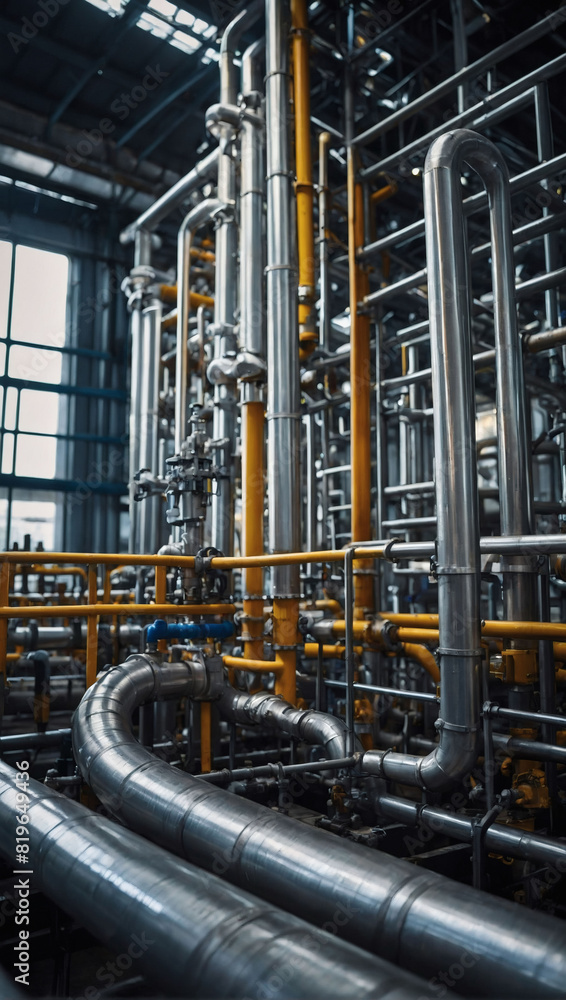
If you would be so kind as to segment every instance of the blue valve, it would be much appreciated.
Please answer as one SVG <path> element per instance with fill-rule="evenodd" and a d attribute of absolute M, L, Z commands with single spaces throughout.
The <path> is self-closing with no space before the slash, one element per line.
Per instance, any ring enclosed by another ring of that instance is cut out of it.
<path fill-rule="evenodd" d="M 159 640 L 176 639 L 209 639 L 222 640 L 231 637 L 234 633 L 234 626 L 231 622 L 211 623 L 173 623 L 169 624 L 164 620 L 158 619 L 147 628 L 147 643 L 153 643 Z"/>

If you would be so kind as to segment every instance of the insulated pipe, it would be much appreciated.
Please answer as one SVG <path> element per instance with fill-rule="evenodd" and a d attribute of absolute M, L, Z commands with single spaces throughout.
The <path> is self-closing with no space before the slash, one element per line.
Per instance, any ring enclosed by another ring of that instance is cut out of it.
<path fill-rule="evenodd" d="M 188 326 L 190 303 L 190 272 L 191 246 L 194 233 L 201 226 L 213 219 L 224 207 L 223 202 L 217 198 L 209 198 L 201 202 L 186 215 L 179 230 L 177 244 L 177 279 L 178 299 L 177 322 L 175 412 L 175 453 L 180 454 L 186 435 L 187 417 L 186 413 L 188 385 Z M 219 276 L 218 284 L 222 283 Z"/>
<path fill-rule="evenodd" d="M 269 373 L 267 399 L 268 442 L 269 548 L 276 554 L 300 549 L 300 491 L 299 487 L 300 413 L 299 351 L 297 325 L 297 281 L 293 262 L 289 133 L 289 83 L 288 46 L 290 21 L 288 0 L 266 0 L 266 131 L 267 153 L 267 360 Z M 299 565 L 278 568 L 272 573 L 273 607 L 273 644 L 287 667 L 283 694 L 289 702 L 295 701 L 295 684 L 298 602 L 300 595 Z"/>
<path fill-rule="evenodd" d="M 147 841 L 32 779 L 24 782 L 16 770 L 0 762 L 0 851 L 12 866 L 22 792 L 28 797 L 29 857 L 33 858 L 32 887 L 37 887 L 115 953 L 126 954 L 157 987 L 172 996 L 238 998 L 271 996 L 275 983 L 280 1000 L 299 997 L 326 1000 L 329 996 L 347 1000 L 352 996 L 390 1000 L 418 1000 L 426 988 L 423 981 L 274 907 L 157 847 L 148 852 Z M 26 889 L 30 881 L 19 876 Z"/>
<path fill-rule="evenodd" d="M 238 229 L 235 216 L 236 208 L 236 164 L 232 154 L 232 127 L 225 124 L 220 126 L 220 152 L 218 168 L 218 196 L 228 207 L 217 229 L 215 250 L 217 279 L 215 288 L 213 362 L 219 362 L 236 349 L 235 320 L 237 301 L 237 277 Z M 220 470 L 218 492 L 211 497 L 211 545 L 227 555 L 232 555 L 234 543 L 233 459 L 235 448 L 236 414 L 237 405 L 234 381 L 226 381 L 214 385 L 213 440 L 218 443 L 215 449 L 216 464 Z M 235 55 L 241 35 L 261 16 L 262 0 L 252 0 L 251 4 L 233 18 L 223 33 L 220 51 L 220 104 L 236 106 L 238 90 L 238 68 L 235 63 Z"/>
<path fill-rule="evenodd" d="M 497 898 L 449 880 L 434 872 L 416 869 L 412 864 L 310 827 L 213 786 L 154 757 L 132 736 L 130 717 L 136 707 L 165 692 L 177 698 L 188 692 L 185 678 L 141 655 L 105 673 L 85 696 L 73 720 L 73 742 L 77 762 L 84 778 L 107 808 L 146 837 L 241 886 L 253 884 L 255 893 L 318 925 L 330 921 L 338 934 L 430 978 L 466 955 L 467 971 L 458 988 L 472 996 L 492 996 L 502 1000 L 537 997 L 562 997 L 566 971 L 566 933 L 564 923 Z M 541 838 L 505 828 L 509 842 L 532 857 Z M 563 845 L 544 840 L 546 856 Z"/>
<path fill-rule="evenodd" d="M 297 221 L 298 285 L 298 313 L 300 352 L 300 359 L 305 361 L 315 348 L 318 339 L 314 308 L 315 286 L 314 223 L 313 219 L 314 193 L 312 178 L 310 95 L 310 41 L 307 0 L 291 0 L 292 47 L 293 67 L 293 96 L 295 116 L 296 205 Z"/>
<path fill-rule="evenodd" d="M 463 129 L 444 135 L 432 144 L 425 163 L 424 188 L 433 399 L 437 528 L 437 560 L 441 694 L 438 747 L 425 758 L 387 753 L 383 757 L 383 777 L 431 789 L 442 789 L 464 776 L 475 762 L 479 723 L 480 603 L 480 551 L 474 393 L 467 269 L 460 176 L 463 162 L 479 173 L 489 196 L 495 333 L 497 360 L 497 414 L 502 534 L 529 532 L 531 515 L 530 444 L 527 433 L 521 347 L 516 328 L 511 220 L 507 167 L 496 146 L 481 136 Z M 534 581 L 524 557 L 517 557 L 505 568 L 518 570 L 506 574 L 506 607 L 518 610 L 512 617 L 534 617 Z"/>
<path fill-rule="evenodd" d="M 215 148 L 187 174 L 183 177 L 168 191 L 163 195 L 136 220 L 123 230 L 120 235 L 120 243 L 125 244 L 137 238 L 137 234 L 144 230 L 151 233 L 166 216 L 182 205 L 192 192 L 196 190 L 207 181 L 212 179 L 216 174 L 219 156 L 219 149 Z"/>
<path fill-rule="evenodd" d="M 309 710 L 299 710 L 277 696 L 261 692 L 254 694 L 241 693 L 227 686 L 220 697 L 219 705 L 221 714 L 230 721 L 242 725 L 257 724 L 306 742 L 314 746 L 320 746 L 324 748 L 326 756 L 331 759 L 340 759 L 347 756 L 347 728 L 343 721 L 325 713 Z M 362 747 L 358 745 L 353 752 L 360 751 Z"/>
<path fill-rule="evenodd" d="M 129 433 L 129 506 L 130 518 L 129 551 L 139 552 L 139 520 L 140 516 L 139 505 L 134 501 L 135 487 L 134 477 L 140 469 L 139 429 L 141 418 L 141 401 L 143 385 L 143 300 L 144 282 L 139 280 L 139 293 L 133 302 L 130 322 L 131 344 L 131 371 L 130 394 Z M 135 230 L 134 272 L 141 268 L 149 268 L 151 264 L 151 234 L 142 228 Z"/>

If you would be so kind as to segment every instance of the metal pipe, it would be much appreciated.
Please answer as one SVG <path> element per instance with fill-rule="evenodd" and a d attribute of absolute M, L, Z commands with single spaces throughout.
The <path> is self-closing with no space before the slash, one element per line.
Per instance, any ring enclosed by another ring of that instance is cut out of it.
<path fill-rule="evenodd" d="M 240 243 L 240 341 L 243 352 L 255 362 L 254 378 L 240 381 L 242 470 L 242 527 L 241 550 L 244 556 L 262 554 L 264 550 L 265 409 L 262 384 L 266 376 L 265 357 L 263 215 L 263 203 L 265 183 L 264 150 L 265 134 L 256 124 L 243 120 L 241 131 Z M 244 608 L 243 629 L 245 658 L 263 659 L 263 569 L 258 567 L 247 569 L 244 574 Z M 257 109 L 260 104 L 259 64 L 263 56 L 265 44 L 262 40 L 248 47 L 244 53 L 242 67 L 242 96 L 245 107 Z"/>
<path fill-rule="evenodd" d="M 188 363 L 188 324 L 190 305 L 190 277 L 191 245 L 194 234 L 199 227 L 209 222 L 224 209 L 225 205 L 219 198 L 210 198 L 202 201 L 186 215 L 179 229 L 177 244 L 177 277 L 178 299 L 176 355 L 175 427 L 175 453 L 180 455 L 186 435 L 187 423 Z"/>
<path fill-rule="evenodd" d="M 307 0 L 290 0 L 292 52 L 293 96 L 295 116 L 296 214 L 298 270 L 298 316 L 300 351 L 300 358 L 305 359 L 312 353 L 318 341 L 318 332 L 315 320 L 315 270 L 313 209 L 314 205 L 314 187 L 312 181 L 310 93 L 310 41 Z"/>
<path fill-rule="evenodd" d="M 33 884 L 115 953 L 130 956 L 156 986 L 174 996 L 237 998 L 269 995 L 274 983 L 281 983 L 280 998 L 297 997 L 325 1000 L 329 995 L 347 1000 L 355 981 L 357 996 L 417 1000 L 425 988 L 422 980 L 366 953 L 247 893 L 155 846 L 148 855 L 147 841 L 32 779 L 22 783 L 16 770 L 0 762 L 0 801 L 1 853 L 13 866 L 18 814 L 22 813 L 20 794 L 26 794 L 30 855 L 33 859 Z M 297 960 L 297 942 L 301 947 L 301 959 Z"/>
<path fill-rule="evenodd" d="M 448 812 L 438 807 L 420 804 L 378 792 L 376 796 L 376 807 L 380 813 L 390 819 L 415 827 L 420 823 L 437 833 L 446 835 L 460 841 L 472 842 L 474 820 L 457 813 Z M 566 871 L 566 845 L 556 840 L 518 829 L 495 823 L 487 830 L 485 843 L 487 850 L 552 866 L 562 872 Z M 369 751 L 362 759 L 362 767 L 367 767 L 372 774 L 370 759 L 373 752 Z"/>
<path fill-rule="evenodd" d="M 438 522 L 437 561 L 441 682 L 440 741 L 437 749 L 423 759 L 400 754 L 384 755 L 382 776 L 427 788 L 442 788 L 466 774 L 474 763 L 479 722 L 480 602 L 480 547 L 476 451 L 474 438 L 475 414 L 467 272 L 461 202 L 460 172 L 463 161 L 478 172 L 488 192 L 493 250 L 492 263 L 497 361 L 497 409 L 501 521 L 504 534 L 530 531 L 531 491 L 521 351 L 515 324 L 510 211 L 507 168 L 501 155 L 491 142 L 464 129 L 435 140 L 427 157 L 424 174 L 433 398 L 436 418 L 434 422 L 436 505 Z M 534 617 L 534 577 L 523 557 L 506 563 L 506 608 L 518 611 L 513 617 Z"/>
<path fill-rule="evenodd" d="M 186 679 L 170 665 L 163 667 L 146 657 L 134 657 L 123 666 L 106 672 L 84 697 L 73 721 L 73 741 L 80 772 L 107 808 L 146 837 L 235 883 L 252 884 L 256 893 L 318 925 L 331 920 L 338 933 L 363 948 L 380 953 L 428 978 L 459 960 L 464 952 L 475 957 L 459 987 L 472 996 L 488 994 L 502 998 L 532 997 L 533 981 L 540 997 L 562 997 L 566 968 L 565 930 L 562 923 L 539 912 L 536 922 L 523 908 L 418 868 L 407 862 L 320 831 L 213 786 L 158 759 L 133 739 L 129 718 L 135 707 L 155 697 L 158 692 L 177 698 L 187 691 Z M 522 842 L 523 831 L 517 831 L 517 844 Z"/>
<path fill-rule="evenodd" d="M 221 715 L 230 721 L 242 725 L 260 725 L 295 739 L 304 741 L 314 746 L 322 746 L 329 759 L 342 758 L 350 755 L 347 748 L 348 734 L 347 727 L 343 721 L 325 713 L 309 710 L 300 710 L 278 697 L 262 691 L 251 695 L 226 687 L 222 693 L 219 703 Z M 361 751 L 361 745 L 357 745 L 352 752 Z"/>
<path fill-rule="evenodd" d="M 237 243 L 238 229 L 236 221 L 236 164 L 232 154 L 232 127 L 226 124 L 220 126 L 220 142 L 221 150 L 218 167 L 218 197 L 228 206 L 216 231 L 216 259 L 217 279 L 215 289 L 213 361 L 219 363 L 236 349 L 235 322 L 237 302 Z M 233 476 L 237 403 L 234 378 L 214 384 L 214 400 L 212 436 L 215 443 L 215 462 L 220 471 L 217 492 L 211 497 L 211 545 L 227 555 L 232 555 L 234 544 L 234 503 Z M 262 9 L 262 0 L 254 0 L 232 19 L 223 33 L 220 51 L 220 104 L 235 105 L 237 100 L 239 76 L 235 60 L 236 51 L 242 35 L 260 16 Z"/>
<path fill-rule="evenodd" d="M 215 148 L 188 173 L 183 177 L 140 216 L 120 233 L 120 243 L 125 244 L 137 239 L 137 235 L 141 230 L 149 233 L 156 228 L 165 217 L 184 203 L 192 192 L 196 190 L 207 181 L 213 179 L 218 168 L 219 149 Z"/>
<path fill-rule="evenodd" d="M 271 376 L 268 381 L 267 410 L 268 433 L 269 533 L 269 543 L 272 553 L 282 553 L 297 550 L 300 545 L 299 473 L 300 439 L 300 396 L 297 315 L 297 278 L 294 266 L 292 245 L 290 155 L 288 122 L 289 90 L 288 42 L 290 23 L 289 0 L 266 0 L 266 130 L 267 152 L 267 363 Z M 283 647 L 281 656 L 289 662 L 284 694 L 287 701 L 295 700 L 295 654 L 292 648 L 297 640 L 298 603 L 300 588 L 298 565 L 275 569 L 272 575 L 272 587 L 274 599 L 273 640 L 276 647 Z"/>
<path fill-rule="evenodd" d="M 328 349 L 330 342 L 330 278 L 328 244 L 329 222 L 328 151 L 331 140 L 330 132 L 324 131 L 319 134 L 318 214 L 319 226 L 318 231 L 319 253 L 319 344 L 321 348 Z"/>

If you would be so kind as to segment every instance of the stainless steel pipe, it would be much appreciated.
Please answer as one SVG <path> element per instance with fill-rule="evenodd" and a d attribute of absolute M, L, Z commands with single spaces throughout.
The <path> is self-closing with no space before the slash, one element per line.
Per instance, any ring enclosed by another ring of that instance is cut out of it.
<path fill-rule="evenodd" d="M 356 997 L 417 1000 L 427 987 L 421 980 L 274 907 L 157 847 L 149 848 L 146 840 L 33 780 L 16 783 L 16 770 L 0 762 L 0 852 L 13 865 L 18 813 L 22 812 L 17 795 L 23 790 L 29 799 L 29 857 L 33 859 L 31 882 L 114 952 L 123 953 L 160 989 L 176 997 L 267 998 L 276 986 L 278 999 L 291 1000 L 296 997 L 326 1000 L 329 996 L 349 1000 L 354 988 Z"/>
<path fill-rule="evenodd" d="M 469 995 L 503 998 L 562 997 L 566 971 L 566 931 L 563 924 L 542 914 L 533 914 L 514 904 L 487 895 L 400 860 L 312 828 L 204 782 L 169 765 L 138 744 L 131 732 L 130 715 L 136 707 L 158 696 L 179 697 L 189 692 L 182 665 L 161 667 L 154 658 L 138 656 L 107 672 L 88 690 L 73 720 L 73 744 L 80 771 L 105 806 L 125 823 L 156 842 L 241 886 L 253 886 L 256 894 L 321 926 L 333 924 L 336 934 L 430 978 L 465 955 L 474 958 L 460 987 Z"/>
<path fill-rule="evenodd" d="M 269 511 L 269 545 L 272 552 L 299 551 L 301 543 L 299 485 L 300 420 L 299 347 L 297 305 L 297 281 L 293 249 L 291 211 L 292 187 L 290 170 L 289 125 L 289 75 L 288 56 L 290 21 L 288 0 L 266 0 L 266 131 L 267 153 L 267 361 L 269 374 L 267 399 Z M 300 596 L 299 566 L 275 568 L 272 579 L 273 595 L 283 597 Z"/>
<path fill-rule="evenodd" d="M 507 168 L 497 148 L 483 137 L 461 129 L 433 142 L 425 163 L 424 183 L 434 425 L 439 626 L 439 654 L 441 665 L 441 698 L 438 747 L 424 758 L 387 752 L 382 755 L 381 776 L 431 789 L 444 788 L 465 775 L 474 763 L 479 726 L 480 600 L 480 546 L 474 392 L 467 263 L 465 250 L 460 173 L 464 161 L 480 175 L 489 195 L 497 380 L 497 420 L 502 534 L 529 533 L 531 521 L 530 444 L 527 432 L 521 345 L 516 328 L 511 220 Z M 506 617 L 513 619 L 534 617 L 534 581 L 527 558 L 517 555 L 505 567 Z"/>

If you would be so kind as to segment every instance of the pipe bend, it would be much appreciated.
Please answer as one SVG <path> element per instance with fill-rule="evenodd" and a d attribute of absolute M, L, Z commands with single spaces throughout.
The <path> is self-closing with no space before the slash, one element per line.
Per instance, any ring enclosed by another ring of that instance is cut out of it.
<path fill-rule="evenodd" d="M 221 714 L 233 721 L 242 724 L 260 724 L 302 740 L 314 746 L 322 746 L 330 759 L 338 759 L 348 755 L 347 744 L 347 727 L 343 721 L 328 714 L 311 710 L 299 710 L 278 696 L 263 692 L 251 695 L 242 694 L 227 686 L 224 691 L 219 702 Z M 362 750 L 361 745 L 357 745 L 355 750 Z"/>
<path fill-rule="evenodd" d="M 494 182 L 500 183 L 508 179 L 508 167 L 502 155 L 492 142 L 478 133 L 468 129 L 454 129 L 437 138 L 430 146 L 425 162 L 423 174 L 443 169 L 460 172 L 463 162 L 467 163 L 480 175 L 489 191 Z"/>

